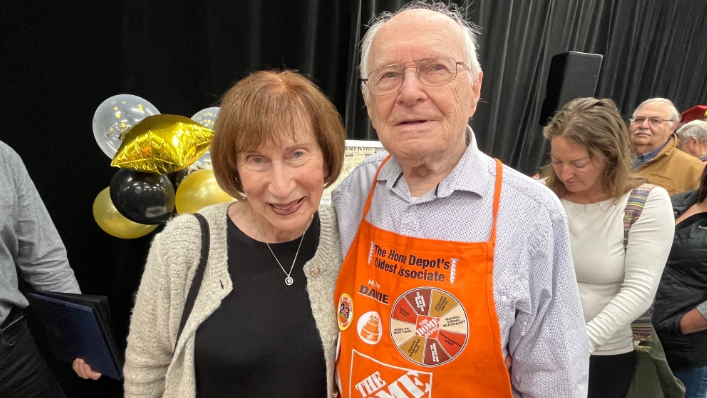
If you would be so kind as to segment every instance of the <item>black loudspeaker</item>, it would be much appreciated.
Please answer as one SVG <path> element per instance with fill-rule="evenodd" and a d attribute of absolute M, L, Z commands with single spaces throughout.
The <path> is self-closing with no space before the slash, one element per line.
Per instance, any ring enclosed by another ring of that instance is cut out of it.
<path fill-rule="evenodd" d="M 577 98 L 594 96 L 603 59 L 603 55 L 571 51 L 552 56 L 546 91 L 546 97 L 543 104 L 539 121 L 540 125 L 545 126 L 555 112 L 568 102 Z"/>

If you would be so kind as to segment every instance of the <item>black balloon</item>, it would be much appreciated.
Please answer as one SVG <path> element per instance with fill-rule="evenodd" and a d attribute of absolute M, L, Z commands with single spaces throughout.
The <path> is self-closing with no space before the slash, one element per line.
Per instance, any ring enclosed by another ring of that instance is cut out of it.
<path fill-rule="evenodd" d="M 169 220 L 175 208 L 175 190 L 169 178 L 164 175 L 132 171 L 127 169 L 120 169 L 112 178 L 110 186 L 110 196 L 114 206 L 123 216 L 134 222 L 142 224 L 158 224 Z"/>

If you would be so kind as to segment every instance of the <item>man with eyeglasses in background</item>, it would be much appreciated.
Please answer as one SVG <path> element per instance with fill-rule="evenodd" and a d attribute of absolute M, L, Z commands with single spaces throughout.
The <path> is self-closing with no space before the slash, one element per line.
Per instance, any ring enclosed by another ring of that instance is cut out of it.
<path fill-rule="evenodd" d="M 385 13 L 371 22 L 362 43 L 361 69 L 362 91 L 370 119 L 386 151 L 367 158 L 333 192 L 345 258 L 334 294 L 340 336 L 336 378 L 343 398 L 359 397 L 586 397 L 590 347 L 580 302 L 569 242 L 567 220 L 559 200 L 544 186 L 482 153 L 467 122 L 476 111 L 483 77 L 476 54 L 476 28 L 467 22 L 455 6 L 413 1 L 394 14 Z"/>
<path fill-rule="evenodd" d="M 675 132 L 680 116 L 676 108 L 670 100 L 663 98 L 652 98 L 643 102 L 636 108 L 630 121 L 629 132 L 633 152 L 637 157 L 634 163 L 634 171 L 639 175 L 647 179 L 649 183 L 662 186 L 672 195 L 698 188 L 701 174 L 705 166 L 700 160 L 677 149 L 677 139 Z"/>

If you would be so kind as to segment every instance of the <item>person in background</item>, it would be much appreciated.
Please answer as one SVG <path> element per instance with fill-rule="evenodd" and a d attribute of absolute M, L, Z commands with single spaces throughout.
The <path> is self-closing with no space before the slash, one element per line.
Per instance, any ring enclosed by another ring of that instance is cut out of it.
<path fill-rule="evenodd" d="M 685 124 L 689 123 L 690 121 L 697 120 L 707 120 L 707 105 L 696 105 L 684 111 L 680 114 L 680 125 L 678 128 Z"/>
<path fill-rule="evenodd" d="M 337 368 L 342 398 L 403 396 L 426 397 L 586 397 L 589 348 L 571 257 L 566 220 L 558 199 L 538 183 L 482 153 L 467 122 L 476 111 L 483 77 L 476 54 L 475 30 L 453 5 L 415 1 L 394 14 L 386 13 L 372 22 L 362 42 L 361 74 L 363 95 L 370 119 L 386 152 L 366 158 L 333 192 L 345 257 L 335 295 L 341 339 Z"/>
<path fill-rule="evenodd" d="M 629 131 L 633 154 L 637 155 L 633 165 L 635 173 L 644 178 L 651 184 L 658 185 L 666 189 L 670 195 L 690 190 L 696 189 L 699 184 L 699 177 L 705 167 L 699 160 L 677 149 L 677 138 L 674 133 L 680 116 L 676 108 L 670 100 L 662 98 L 652 98 L 643 102 L 636 108 L 630 121 Z"/>
<path fill-rule="evenodd" d="M 210 251 L 197 298 L 181 333 L 179 327 L 196 268 L 200 261 L 201 239 L 200 224 L 193 215 L 182 215 L 171 221 L 153 242 L 139 289 L 130 327 L 124 372 L 125 397 L 329 397 L 333 391 L 334 362 L 337 332 L 334 309 L 331 300 L 341 260 L 340 244 L 335 215 L 331 208 L 318 208 L 325 187 L 336 181 L 343 163 L 345 133 L 337 110 L 320 90 L 303 76 L 291 71 L 264 71 L 254 73 L 238 82 L 223 97 L 215 126 L 211 154 L 215 176 L 222 189 L 239 201 L 206 207 L 200 211 L 210 226 Z"/>
<path fill-rule="evenodd" d="M 59 384 L 38 349 L 27 326 L 26 311 L 29 303 L 19 289 L 19 277 L 33 290 L 69 293 L 80 293 L 80 289 L 68 261 L 66 250 L 45 206 L 20 157 L 12 148 L 0 140 L 0 398 L 48 398 L 65 396 Z M 101 376 L 78 358 L 73 365 L 78 375 L 95 379 Z"/>
<path fill-rule="evenodd" d="M 703 161 L 703 163 L 707 164 L 707 120 L 695 120 L 685 124 L 676 131 L 676 135 L 678 139 L 677 147 L 684 152 L 696 157 Z"/>
<path fill-rule="evenodd" d="M 667 360 L 676 377 L 682 381 L 686 389 L 685 398 L 704 398 L 707 394 L 707 169 L 704 169 L 699 189 L 672 196 L 672 201 L 676 225 L 673 243 L 656 296 L 653 317 L 653 324 L 663 346 Z"/>
<path fill-rule="evenodd" d="M 589 371 L 589 398 L 623 398 L 627 393 L 634 370 L 636 358 L 634 350 L 631 323 L 646 311 L 652 303 L 669 250 L 674 228 L 669 196 L 664 188 L 641 185 L 642 179 L 631 172 L 631 155 L 627 129 L 615 104 L 609 99 L 581 98 L 569 102 L 558 111 L 543 131 L 544 136 L 551 141 L 551 157 L 543 176 L 548 187 L 557 194 L 567 214 L 572 252 L 583 310 L 592 350 Z M 624 216 L 631 191 L 640 188 L 647 197 L 641 215 L 629 229 L 627 245 L 624 241 Z"/>

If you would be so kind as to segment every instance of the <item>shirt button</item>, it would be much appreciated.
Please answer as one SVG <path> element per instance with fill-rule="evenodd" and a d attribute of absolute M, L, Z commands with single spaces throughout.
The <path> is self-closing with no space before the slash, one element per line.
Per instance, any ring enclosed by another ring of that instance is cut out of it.
<path fill-rule="evenodd" d="M 310 269 L 310 272 L 311 276 L 315 278 L 319 276 L 321 272 L 319 268 L 318 267 L 314 267 Z"/>

